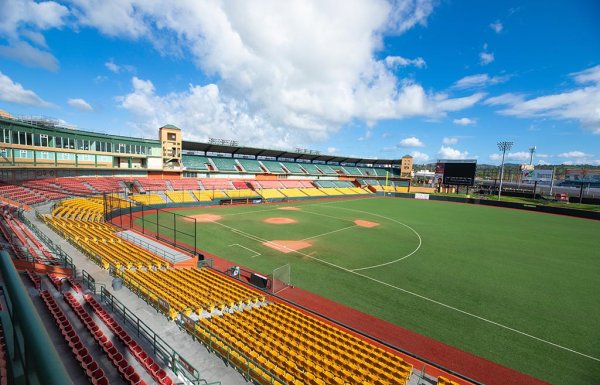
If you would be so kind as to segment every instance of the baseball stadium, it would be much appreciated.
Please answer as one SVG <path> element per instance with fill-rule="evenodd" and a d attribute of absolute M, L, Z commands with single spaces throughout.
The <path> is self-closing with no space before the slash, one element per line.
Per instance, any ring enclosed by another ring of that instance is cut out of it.
<path fill-rule="evenodd" d="M 330 155 L 299 149 L 293 151 L 239 146 L 237 142 L 213 139 L 206 143 L 184 140 L 185 131 L 169 124 L 160 128 L 155 140 L 67 129 L 47 119 L 0 118 L 3 134 L 0 197 L 2 219 L 0 375 L 4 384 L 287 384 L 294 385 L 365 384 L 458 385 L 481 384 L 594 384 L 600 376 L 600 315 L 598 241 L 600 230 L 597 213 L 576 210 L 548 211 L 543 207 L 437 194 L 435 188 L 411 184 L 412 158 L 368 159 Z"/>

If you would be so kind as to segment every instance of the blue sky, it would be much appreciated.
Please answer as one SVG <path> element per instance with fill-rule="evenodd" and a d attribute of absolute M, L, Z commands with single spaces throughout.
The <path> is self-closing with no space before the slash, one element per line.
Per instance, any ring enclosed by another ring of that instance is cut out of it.
<path fill-rule="evenodd" d="M 0 108 L 15 115 L 43 115 L 59 119 L 78 128 L 133 136 L 156 137 L 158 126 L 171 123 L 183 128 L 185 139 L 202 141 L 211 137 L 237 140 L 243 145 L 282 148 L 307 148 L 340 155 L 391 158 L 412 154 L 417 163 L 433 162 L 440 158 L 477 158 L 479 163 L 499 164 L 496 141 L 509 140 L 515 143 L 507 158 L 514 163 L 528 162 L 528 147 L 537 146 L 535 164 L 600 164 L 600 1 L 381 1 L 248 1 L 206 2 L 202 1 L 86 0 L 57 1 L 1 0 L 0 5 Z"/>

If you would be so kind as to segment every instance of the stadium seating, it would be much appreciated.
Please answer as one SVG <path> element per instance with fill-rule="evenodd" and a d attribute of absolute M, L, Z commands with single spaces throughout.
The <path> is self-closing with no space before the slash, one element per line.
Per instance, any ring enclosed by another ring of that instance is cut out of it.
<path fill-rule="evenodd" d="M 204 190 L 221 190 L 234 189 L 234 187 L 231 180 L 218 178 L 205 178 L 203 179 L 199 179 L 200 183 Z"/>
<path fill-rule="evenodd" d="M 157 257 L 148 251 L 118 237 L 115 234 L 116 229 L 111 225 L 106 223 L 83 221 L 74 219 L 63 218 L 56 216 L 44 216 L 43 218 L 46 223 L 66 238 L 68 237 L 74 240 L 79 248 L 89 256 L 97 261 L 103 268 L 107 269 L 112 265 L 119 269 L 121 268 L 130 269 L 134 267 L 139 268 L 157 268 L 169 266 L 167 262 Z"/>
<path fill-rule="evenodd" d="M 264 301 L 264 296 L 260 293 L 239 284 L 224 277 L 219 274 L 207 269 L 187 268 L 189 269 L 164 269 L 151 272 L 138 269 L 123 272 L 127 282 L 132 282 L 144 287 L 168 302 L 173 311 L 170 315 L 173 319 L 178 312 L 188 316 L 194 312 L 200 315 L 205 311 L 209 313 L 216 309 L 222 310 L 226 307 L 231 308 L 245 304 L 252 304 Z"/>
<path fill-rule="evenodd" d="M 341 169 L 346 175 L 353 176 L 363 176 L 363 175 L 359 168 L 351 166 L 342 166 Z"/>
<path fill-rule="evenodd" d="M 307 173 L 301 168 L 299 163 L 289 162 L 280 162 L 280 164 L 284 166 L 287 171 L 291 174 L 299 174 L 304 175 Z"/>
<path fill-rule="evenodd" d="M 118 323 L 101 305 L 94 297 L 89 294 L 84 295 L 84 301 L 89 304 L 96 315 L 105 323 L 108 328 L 120 341 L 129 351 L 146 371 L 161 385 L 174 384 L 173 380 L 165 372 L 143 348 L 138 344 L 135 341 Z"/>
<path fill-rule="evenodd" d="M 85 182 L 92 187 L 95 191 L 100 193 L 105 192 L 123 192 L 123 187 L 122 187 L 119 179 L 111 178 L 85 178 Z"/>
<path fill-rule="evenodd" d="M 203 156 L 189 155 L 182 155 L 182 162 L 184 166 L 187 170 L 202 170 L 206 171 L 209 170 L 209 165 L 210 163 L 207 157 Z"/>
<path fill-rule="evenodd" d="M 234 360 L 244 370 L 248 368 L 252 369 L 257 366 L 247 360 L 251 358 L 265 369 L 270 373 L 289 384 L 349 384 L 405 384 L 412 371 L 412 366 L 401 358 L 375 346 L 348 333 L 298 311 L 287 305 L 275 303 L 257 307 L 246 308 L 243 312 L 225 313 L 221 316 L 202 318 L 196 326 L 197 335 L 207 344 L 213 335 L 222 341 L 221 348 L 234 356 Z"/>
<path fill-rule="evenodd" d="M 279 191 L 284 195 L 289 198 L 303 198 L 307 197 L 307 193 L 306 195 L 301 189 L 290 188 L 286 188 L 288 189 L 280 189 Z"/>
<path fill-rule="evenodd" d="M 332 196 L 336 196 L 345 195 L 337 189 L 335 188 L 321 188 L 320 191 L 326 195 Z"/>
<path fill-rule="evenodd" d="M 236 164 L 236 160 L 232 158 L 218 157 L 212 157 L 210 158 L 209 158 L 213 163 L 217 170 L 221 172 L 237 172 L 239 171 Z"/>
<path fill-rule="evenodd" d="M 183 179 L 172 179 L 169 181 L 174 190 L 196 190 L 200 188 L 200 187 L 197 180 L 195 179 L 190 178 L 187 178 Z"/>
<path fill-rule="evenodd" d="M 189 191 L 165 191 L 166 196 L 173 202 L 176 203 L 180 203 L 195 202 L 196 200 L 190 193 Z"/>
<path fill-rule="evenodd" d="M 285 169 L 282 166 L 280 162 L 274 161 L 265 160 L 261 160 L 260 162 L 267 171 L 271 173 L 286 173 Z"/>
<path fill-rule="evenodd" d="M 257 160 L 238 158 L 237 160 L 238 162 L 243 168 L 246 172 L 253 173 L 263 173 L 263 171 L 260 164 Z"/>
<path fill-rule="evenodd" d="M 285 198 L 286 196 L 279 191 L 281 190 L 275 189 L 260 189 L 256 191 L 259 192 L 257 193 L 265 199 L 270 199 Z"/>
<path fill-rule="evenodd" d="M 257 181 L 253 183 L 255 189 L 279 189 L 284 187 L 284 186 L 281 181 L 273 180 L 263 180 L 261 181 Z"/>
<path fill-rule="evenodd" d="M 310 181 L 298 180 L 281 180 L 280 182 L 283 186 L 285 188 L 313 188 L 314 186 Z"/>
<path fill-rule="evenodd" d="M 158 179 L 138 178 L 137 177 L 136 182 L 146 191 L 165 191 L 167 188 L 165 181 L 165 180 Z"/>
<path fill-rule="evenodd" d="M 309 163 L 300 163 L 299 165 L 304 169 L 307 174 L 312 175 L 322 175 L 321 171 L 317 168 L 317 165 Z"/>
<path fill-rule="evenodd" d="M 315 197 L 323 196 L 327 196 L 327 194 L 323 192 L 319 189 L 315 188 L 306 188 L 301 191 L 308 196 Z"/>
<path fill-rule="evenodd" d="M 83 179 L 75 178 L 57 178 L 52 182 L 58 186 L 60 190 L 65 191 L 71 194 L 78 195 L 90 195 L 95 193 Z"/>
<path fill-rule="evenodd" d="M 437 379 L 437 385 L 460 385 L 460 384 L 454 381 L 452 381 L 442 376 L 439 376 Z"/>
<path fill-rule="evenodd" d="M 323 174 L 328 175 L 338 175 L 337 173 L 331 166 L 322 164 L 316 164 L 317 167 Z"/>
<path fill-rule="evenodd" d="M 14 208 L 6 206 L 0 206 L 0 232 L 8 242 L 15 256 L 19 259 L 25 259 L 32 258 L 39 263 L 48 263 L 53 264 L 57 261 L 55 257 L 38 239 L 14 214 Z"/>
<path fill-rule="evenodd" d="M 24 187 L 11 185 L 0 185 L 0 195 L 7 198 L 24 204 L 31 205 L 44 202 L 46 201 L 46 198 L 42 195 L 36 192 L 34 193 L 29 189 Z"/>
<path fill-rule="evenodd" d="M 256 191 L 249 189 L 242 189 L 238 190 L 234 189 L 229 189 L 231 190 L 224 190 L 224 192 L 228 197 L 233 199 L 258 197 L 258 195 Z"/>
<path fill-rule="evenodd" d="M 244 180 L 233 180 L 232 183 L 234 188 L 239 190 L 240 189 L 250 189 L 248 183 L 252 183 L 251 182 Z"/>
<path fill-rule="evenodd" d="M 104 352 L 111 362 L 119 372 L 125 383 L 132 385 L 141 385 L 146 383 L 140 377 L 136 370 L 128 361 L 124 356 L 115 346 L 112 341 L 112 332 L 107 335 L 102 330 L 81 304 L 72 293 L 68 292 L 63 295 L 65 300 L 73 310 L 80 320 L 88 330 L 90 335 L 94 338 L 99 346 Z M 97 365 L 91 368 L 88 366 L 87 371 L 93 370 L 95 371 L 102 370 Z M 140 346 L 133 342 L 130 345 L 126 346 L 129 351 L 133 350 L 133 346 Z"/>
<path fill-rule="evenodd" d="M 135 200 L 133 201 L 146 205 L 163 204 L 167 203 L 165 201 L 160 195 L 156 194 L 135 194 L 130 196 L 130 199 Z"/>
<path fill-rule="evenodd" d="M 80 337 L 77 333 L 66 315 L 60 307 L 52 295 L 46 290 L 40 293 L 41 298 L 53 318 L 65 341 L 69 346 L 75 358 L 89 379 L 92 384 L 101 385 L 108 385 L 109 381 L 95 359 L 89 354 L 88 350 L 82 342 Z"/>

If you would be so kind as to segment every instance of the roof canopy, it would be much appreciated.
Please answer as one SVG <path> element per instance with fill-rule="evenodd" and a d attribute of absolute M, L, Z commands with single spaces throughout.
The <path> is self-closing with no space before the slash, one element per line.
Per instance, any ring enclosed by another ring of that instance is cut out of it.
<path fill-rule="evenodd" d="M 366 158 L 350 157 L 334 155 L 329 155 L 307 152 L 298 152 L 282 150 L 265 149 L 249 147 L 229 146 L 228 145 L 183 141 L 182 146 L 183 150 L 192 151 L 220 153 L 235 155 L 244 155 L 258 157 L 287 158 L 287 159 L 311 161 L 357 164 L 390 165 L 401 165 L 401 159 L 380 159 Z"/>

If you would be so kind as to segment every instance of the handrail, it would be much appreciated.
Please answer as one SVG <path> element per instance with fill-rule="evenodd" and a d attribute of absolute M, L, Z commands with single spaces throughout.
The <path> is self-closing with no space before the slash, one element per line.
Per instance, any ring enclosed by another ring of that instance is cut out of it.
<path fill-rule="evenodd" d="M 65 252 L 57 245 L 45 234 L 41 231 L 23 214 L 22 209 L 16 212 L 19 220 L 35 233 L 35 234 L 44 244 L 50 248 L 53 253 L 62 261 L 63 267 L 70 268 L 73 272 L 73 276 L 76 277 L 76 269 L 71 257 Z M 36 211 L 35 213 L 37 217 L 41 219 L 41 215 Z"/>
<path fill-rule="evenodd" d="M 136 329 L 137 336 L 143 338 L 152 345 L 153 351 L 156 356 L 164 360 L 175 374 L 181 373 L 193 384 L 216 385 L 220 385 L 221 381 L 209 382 L 205 379 L 200 378 L 200 372 L 195 368 L 138 317 L 104 287 L 101 287 L 100 293 L 101 301 L 105 304 L 125 322 Z"/>
<path fill-rule="evenodd" d="M 7 302 L 15 340 L 16 353 L 20 356 L 23 372 L 29 377 L 24 381 L 14 380 L 16 384 L 21 383 L 35 384 L 62 385 L 73 384 L 53 344 L 39 315 L 34 306 L 22 281 L 13 264 L 10 255 L 3 249 L 0 253 L 0 270 L 5 284 Z"/>
<path fill-rule="evenodd" d="M 120 233 L 116 233 L 117 236 L 124 239 L 129 242 L 133 243 L 155 254 L 156 255 L 161 256 L 175 264 L 176 260 L 175 254 L 167 252 L 166 250 L 160 249 L 153 245 L 140 239 L 123 232 L 118 232 Z"/>

